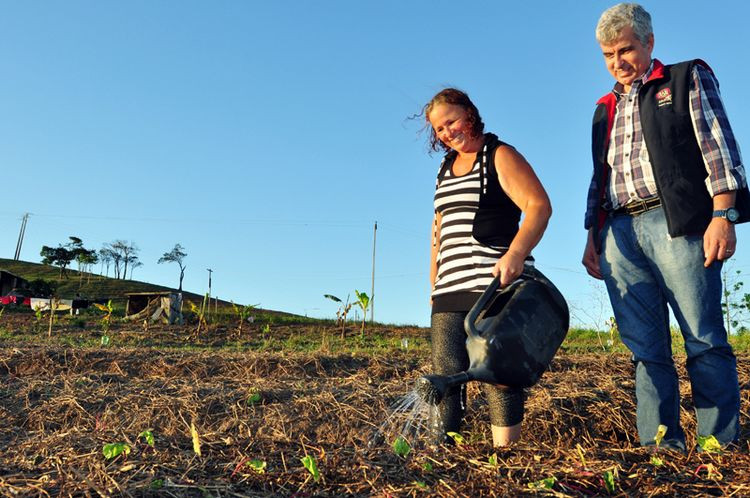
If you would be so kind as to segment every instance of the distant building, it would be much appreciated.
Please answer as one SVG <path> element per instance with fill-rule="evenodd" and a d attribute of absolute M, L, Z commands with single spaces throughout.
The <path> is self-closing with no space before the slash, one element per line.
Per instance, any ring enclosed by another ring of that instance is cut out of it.
<path fill-rule="evenodd" d="M 128 299 L 126 307 L 126 314 L 125 319 L 137 321 L 146 320 L 153 322 L 160 321 L 167 324 L 183 324 L 183 316 L 181 311 L 182 305 L 182 294 L 173 292 L 166 291 L 164 292 L 148 292 L 126 293 Z"/>

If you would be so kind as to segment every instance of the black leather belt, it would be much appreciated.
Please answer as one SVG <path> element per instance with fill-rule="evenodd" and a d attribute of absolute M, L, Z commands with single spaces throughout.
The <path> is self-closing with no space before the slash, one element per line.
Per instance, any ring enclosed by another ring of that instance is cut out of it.
<path fill-rule="evenodd" d="M 633 201 L 611 212 L 613 216 L 625 215 L 636 216 L 643 213 L 658 207 L 661 206 L 661 202 L 660 198 L 656 197 L 651 199 L 643 200 Z"/>

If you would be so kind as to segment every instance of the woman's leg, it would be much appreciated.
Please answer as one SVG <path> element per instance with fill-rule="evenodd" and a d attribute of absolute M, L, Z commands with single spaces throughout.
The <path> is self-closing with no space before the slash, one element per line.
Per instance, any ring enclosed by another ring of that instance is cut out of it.
<path fill-rule="evenodd" d="M 484 384 L 483 388 L 489 404 L 492 433 L 494 446 L 506 446 L 519 440 L 521 436 L 521 429 L 524 410 L 524 391 L 521 389 L 501 388 L 497 386 Z"/>
<path fill-rule="evenodd" d="M 433 372 L 439 375 L 449 375 L 464 371 L 469 367 L 469 360 L 465 345 L 466 337 L 463 326 L 463 322 L 466 314 L 459 312 L 444 312 L 432 314 L 431 335 L 431 344 Z M 465 385 L 449 388 L 440 402 L 431 409 L 430 428 L 435 443 L 451 442 L 451 439 L 446 437 L 446 432 L 458 432 L 461 424 L 465 409 Z"/>

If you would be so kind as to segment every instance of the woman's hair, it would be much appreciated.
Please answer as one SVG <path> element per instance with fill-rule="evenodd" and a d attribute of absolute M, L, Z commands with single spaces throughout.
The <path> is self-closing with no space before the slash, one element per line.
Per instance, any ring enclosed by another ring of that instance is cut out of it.
<path fill-rule="evenodd" d="M 438 93 L 423 107 L 422 111 L 426 124 L 425 128 L 429 130 L 429 148 L 433 151 L 437 151 L 441 150 L 448 151 L 451 149 L 440 141 L 430 123 L 429 116 L 436 105 L 443 104 L 449 104 L 459 106 L 466 110 L 468 114 L 467 118 L 471 126 L 472 137 L 476 137 L 481 136 L 484 132 L 484 124 L 477 108 L 466 93 L 455 88 L 445 88 Z"/>
<path fill-rule="evenodd" d="M 608 44 L 616 41 L 620 36 L 623 29 L 627 27 L 631 27 L 635 35 L 643 46 L 648 45 L 649 37 L 653 32 L 650 14 L 640 5 L 636 3 L 620 3 L 606 10 L 601 16 L 597 24 L 596 31 L 596 38 L 599 43 Z"/>

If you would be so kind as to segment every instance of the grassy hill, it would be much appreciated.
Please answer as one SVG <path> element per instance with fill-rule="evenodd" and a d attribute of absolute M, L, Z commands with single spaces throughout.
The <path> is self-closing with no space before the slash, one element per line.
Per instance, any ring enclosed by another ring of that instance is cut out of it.
<path fill-rule="evenodd" d="M 111 299 L 122 306 L 126 299 L 126 293 L 176 291 L 176 289 L 168 287 L 135 280 L 125 280 L 108 277 L 92 273 L 82 272 L 72 269 L 66 269 L 66 276 L 60 278 L 60 271 L 59 267 L 35 263 L 0 258 L 0 270 L 4 270 L 29 281 L 40 279 L 58 283 L 58 297 L 65 299 L 69 299 L 79 295 L 83 298 L 92 300 Z M 204 295 L 183 291 L 183 297 L 200 305 L 204 297 Z M 218 307 L 231 307 L 231 302 L 219 300 Z M 277 315 L 292 315 L 288 313 L 269 310 L 262 310 Z"/>

